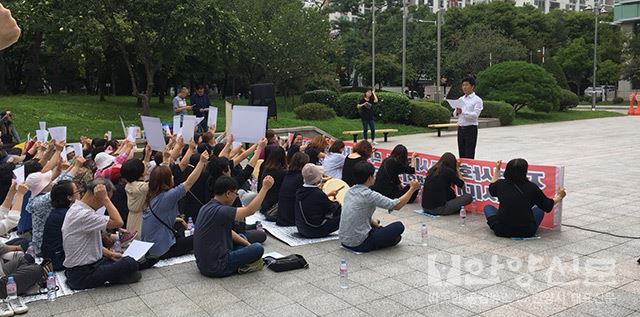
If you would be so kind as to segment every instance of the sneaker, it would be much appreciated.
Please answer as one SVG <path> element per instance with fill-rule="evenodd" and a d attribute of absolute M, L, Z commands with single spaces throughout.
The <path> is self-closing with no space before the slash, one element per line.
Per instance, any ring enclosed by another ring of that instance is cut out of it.
<path fill-rule="evenodd" d="M 244 274 L 248 273 L 255 272 L 262 270 L 264 266 L 264 259 L 260 259 L 252 263 L 241 266 L 238 270 L 239 275 L 240 274 Z"/>
<path fill-rule="evenodd" d="M 14 316 L 14 312 L 10 305 L 5 300 L 1 300 L 3 301 L 0 301 L 0 317 L 7 317 Z"/>
<path fill-rule="evenodd" d="M 374 145 L 378 145 L 378 142 L 372 141 L 371 144 Z"/>
<path fill-rule="evenodd" d="M 9 300 L 9 304 L 16 315 L 17 314 L 23 314 L 27 312 L 28 310 L 28 308 L 21 300 L 19 296 L 18 298 Z"/>
<path fill-rule="evenodd" d="M 137 231 L 136 230 L 132 230 L 121 234 L 120 239 L 120 241 L 122 244 L 127 243 L 134 239 L 137 233 Z"/>

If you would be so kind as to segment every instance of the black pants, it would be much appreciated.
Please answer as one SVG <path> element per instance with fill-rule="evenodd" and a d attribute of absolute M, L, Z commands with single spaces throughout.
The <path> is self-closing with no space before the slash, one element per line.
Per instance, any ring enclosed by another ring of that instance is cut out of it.
<path fill-rule="evenodd" d="M 111 284 L 122 284 L 135 283 L 142 277 L 138 269 L 138 262 L 132 258 L 127 256 L 115 262 L 107 258 L 103 258 L 96 263 L 67 269 L 65 272 L 67 279 L 67 284 L 70 288 L 75 290 L 93 288 L 103 286 L 107 281 Z"/>
<path fill-rule="evenodd" d="M 18 295 L 23 295 L 43 278 L 44 274 L 44 270 L 41 266 L 34 263 L 34 259 L 29 255 L 20 255 L 9 261 L 1 265 L 5 275 L 0 280 L 0 298 L 7 298 L 6 287 L 8 276 L 13 276 L 15 282 L 17 287 L 17 291 Z"/>
<path fill-rule="evenodd" d="M 176 238 L 176 243 L 170 247 L 168 251 L 159 258 L 161 259 L 166 259 L 185 255 L 193 251 L 193 235 L 185 238 Z"/>
<path fill-rule="evenodd" d="M 478 128 L 475 124 L 470 126 L 458 126 L 458 133 L 457 137 L 459 152 L 459 157 L 462 158 L 475 159 L 475 150 L 477 142 Z"/>
<path fill-rule="evenodd" d="M 368 236 L 360 245 L 355 247 L 343 246 L 356 252 L 367 252 L 394 246 L 398 244 L 401 240 L 401 236 L 404 231 L 404 225 L 400 222 L 395 222 L 383 227 L 375 228 L 371 229 Z"/>

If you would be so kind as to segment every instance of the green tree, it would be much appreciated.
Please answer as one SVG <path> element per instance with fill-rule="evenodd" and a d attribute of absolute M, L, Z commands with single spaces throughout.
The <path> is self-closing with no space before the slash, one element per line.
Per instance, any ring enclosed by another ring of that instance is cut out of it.
<path fill-rule="evenodd" d="M 537 111 L 550 112 L 558 107 L 559 88 L 553 76 L 540 66 L 520 61 L 510 61 L 495 65 L 481 72 L 477 78 L 477 92 L 483 99 L 504 101 L 512 105 L 516 112 L 525 107 L 529 107 Z"/>
<path fill-rule="evenodd" d="M 545 70 L 553 75 L 557 82 L 559 87 L 563 89 L 567 89 L 569 88 L 565 74 L 562 68 L 556 61 L 554 58 L 547 58 L 542 66 Z"/>
<path fill-rule="evenodd" d="M 607 60 L 600 62 L 597 66 L 597 79 L 599 83 L 610 85 L 616 85 L 619 80 L 620 80 L 621 76 L 621 65 L 611 60 Z"/>
<path fill-rule="evenodd" d="M 385 54 L 376 54 L 376 84 L 381 89 L 385 85 L 398 82 L 401 78 L 402 66 L 395 55 Z M 356 66 L 359 73 L 363 75 L 365 81 L 371 84 L 370 81 L 372 69 L 371 56 L 362 56 Z"/>
<path fill-rule="evenodd" d="M 591 54 L 592 50 L 592 45 L 587 44 L 584 38 L 577 38 L 564 48 L 560 49 L 555 57 L 557 62 L 561 65 L 568 80 L 576 85 L 576 94 L 580 95 L 581 89 L 581 84 L 583 80 L 589 73 L 592 68 L 593 59 Z"/>

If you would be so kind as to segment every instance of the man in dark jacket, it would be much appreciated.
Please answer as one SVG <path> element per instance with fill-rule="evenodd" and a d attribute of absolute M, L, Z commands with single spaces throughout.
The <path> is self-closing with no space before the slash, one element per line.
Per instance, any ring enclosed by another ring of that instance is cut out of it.
<path fill-rule="evenodd" d="M 340 221 L 341 207 L 338 202 L 333 202 L 328 198 L 337 196 L 337 191 L 325 194 L 319 186 L 322 180 L 323 172 L 323 168 L 310 163 L 305 165 L 302 170 L 302 174 L 304 181 L 303 187 L 296 192 L 295 215 L 295 221 L 299 234 L 308 238 L 318 238 L 325 237 L 338 230 Z"/>

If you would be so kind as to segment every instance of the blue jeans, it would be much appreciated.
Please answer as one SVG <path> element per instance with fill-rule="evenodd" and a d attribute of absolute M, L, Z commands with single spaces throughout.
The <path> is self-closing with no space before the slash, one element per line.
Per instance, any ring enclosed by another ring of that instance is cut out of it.
<path fill-rule="evenodd" d="M 379 249 L 381 249 L 397 245 L 401 241 L 401 236 L 404 231 L 404 225 L 400 222 L 394 222 L 384 227 L 374 228 L 371 229 L 367 238 L 358 246 L 354 247 L 350 247 L 343 244 L 344 247 L 357 252 L 367 252 Z"/>
<path fill-rule="evenodd" d="M 532 212 L 537 225 L 538 227 L 542 221 L 544 217 L 544 211 L 539 208 L 539 207 L 535 206 L 532 208 Z M 493 216 L 497 215 L 498 209 L 492 205 L 488 205 L 484 207 L 484 214 L 487 219 L 492 216 Z"/>
<path fill-rule="evenodd" d="M 264 249 L 260 243 L 253 243 L 248 246 L 244 246 L 234 245 L 234 249 L 229 253 L 225 270 L 223 276 L 227 276 L 235 274 L 241 266 L 252 263 L 260 259 L 264 253 Z"/>
<path fill-rule="evenodd" d="M 373 141 L 375 138 L 375 123 L 373 119 L 370 120 L 362 119 L 363 131 L 363 139 L 366 140 L 368 139 L 368 127 L 371 131 L 371 140 Z"/>

